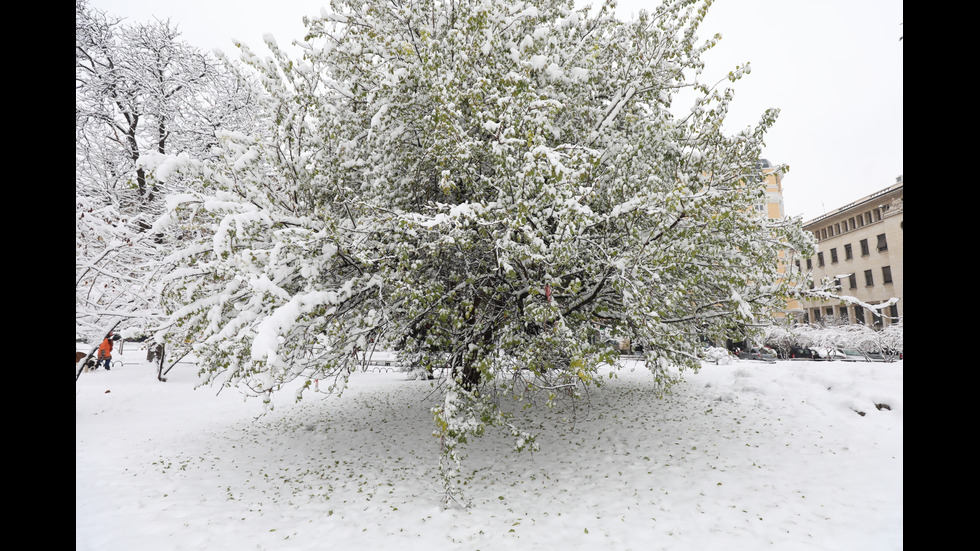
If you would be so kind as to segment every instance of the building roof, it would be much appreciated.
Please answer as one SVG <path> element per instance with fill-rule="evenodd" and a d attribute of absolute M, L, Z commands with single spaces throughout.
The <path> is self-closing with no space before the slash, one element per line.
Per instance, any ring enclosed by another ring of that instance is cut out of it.
<path fill-rule="evenodd" d="M 841 213 L 865 204 L 883 196 L 887 195 L 895 191 L 902 189 L 904 185 L 902 176 L 896 177 L 896 183 L 890 186 L 861 198 L 803 223 L 804 228 L 823 221 Z"/>

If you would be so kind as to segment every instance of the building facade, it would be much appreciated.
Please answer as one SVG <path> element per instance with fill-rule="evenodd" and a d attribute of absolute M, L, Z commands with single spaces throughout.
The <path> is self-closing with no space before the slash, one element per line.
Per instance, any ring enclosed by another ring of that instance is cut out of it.
<path fill-rule="evenodd" d="M 851 296 L 868 305 L 883 304 L 896 297 L 898 302 L 879 310 L 836 301 L 805 301 L 802 305 L 805 322 L 820 323 L 830 320 L 881 327 L 899 321 L 904 313 L 903 272 L 903 178 L 899 175 L 895 184 L 805 223 L 803 228 L 813 233 L 817 242 L 817 253 L 813 257 L 796 261 L 806 264 L 802 268 L 812 272 L 814 281 L 819 282 L 824 278 L 830 277 L 840 286 L 839 294 Z"/>

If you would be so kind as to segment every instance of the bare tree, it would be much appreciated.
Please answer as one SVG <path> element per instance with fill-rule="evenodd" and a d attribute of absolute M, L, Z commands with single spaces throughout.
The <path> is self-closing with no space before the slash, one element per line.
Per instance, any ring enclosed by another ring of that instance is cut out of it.
<path fill-rule="evenodd" d="M 160 315 L 155 292 L 150 287 L 150 277 L 166 269 L 162 262 L 165 251 L 162 234 L 148 232 L 163 209 L 165 197 L 193 185 L 173 175 L 166 165 L 176 156 L 207 158 L 221 130 L 247 128 L 252 115 L 251 98 L 222 60 L 182 41 L 176 26 L 167 21 L 130 24 L 89 6 L 85 0 L 76 1 L 76 339 L 89 339 L 103 335 L 105 326 L 124 320 L 123 327 L 150 326 Z"/>

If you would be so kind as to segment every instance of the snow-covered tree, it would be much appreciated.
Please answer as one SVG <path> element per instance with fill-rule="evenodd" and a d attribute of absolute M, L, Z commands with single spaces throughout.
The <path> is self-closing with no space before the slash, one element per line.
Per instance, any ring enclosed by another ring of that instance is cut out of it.
<path fill-rule="evenodd" d="M 167 22 L 127 24 L 88 5 L 84 0 L 76 1 L 76 339 L 99 339 L 122 319 L 126 328 L 147 324 L 162 313 L 149 284 L 150 276 L 159 270 L 161 236 L 146 232 L 164 209 L 164 196 L 177 190 L 183 190 L 186 184 L 169 178 L 170 171 L 158 162 L 168 154 L 204 158 L 217 143 L 216 130 L 228 128 L 246 129 L 250 118 L 248 90 L 224 66 L 222 61 L 181 41 L 176 27 Z"/>
<path fill-rule="evenodd" d="M 627 23 L 615 17 L 613 1 L 589 11 L 564 0 L 334 0 L 331 11 L 308 20 L 303 59 L 292 60 L 272 44 L 273 56 L 263 58 L 242 47 L 242 59 L 254 69 L 267 100 L 266 127 L 261 135 L 225 134 L 218 161 L 182 165 L 214 192 L 185 195 L 172 203 L 169 229 L 198 237 L 170 259 L 181 266 L 166 283 L 176 342 L 194 340 L 205 382 L 237 386 L 262 396 L 294 380 L 334 379 L 339 390 L 365 351 L 380 343 L 398 350 L 406 362 L 443 374 L 444 403 L 432 412 L 444 449 L 443 471 L 449 495 L 454 495 L 459 444 L 496 423 L 511 428 L 518 448 L 534 445 L 532 437 L 511 423 L 483 389 L 518 370 L 550 393 L 598 382 L 597 369 L 615 364 L 615 353 L 595 339 L 599 326 L 644 348 L 648 368 L 665 391 L 675 379 L 673 367 L 699 368 L 700 336 L 720 337 L 779 308 L 803 286 L 778 270 L 779 250 L 792 249 L 809 256 L 813 244 L 798 220 L 768 221 L 752 207 L 765 193 L 759 162 L 764 135 L 777 116 L 773 109 L 762 114 L 757 125 L 729 135 L 722 129 L 733 91 L 700 82 L 701 56 L 719 37 L 701 43 L 695 33 L 711 2 L 671 0 Z M 681 111 L 674 98 L 683 89 L 696 91 L 694 104 Z M 748 72 L 745 66 L 728 74 L 733 82 Z"/>

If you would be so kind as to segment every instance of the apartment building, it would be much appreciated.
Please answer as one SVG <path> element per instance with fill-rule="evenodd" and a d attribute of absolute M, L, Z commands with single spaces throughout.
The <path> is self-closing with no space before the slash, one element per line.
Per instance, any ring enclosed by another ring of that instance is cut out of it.
<path fill-rule="evenodd" d="M 802 268 L 812 272 L 814 281 L 820 281 L 825 277 L 833 278 L 840 286 L 839 294 L 851 296 L 869 305 L 882 304 L 893 298 L 899 299 L 897 303 L 878 311 L 838 301 L 806 301 L 802 304 L 805 322 L 818 323 L 831 319 L 880 327 L 892 323 L 897 323 L 904 311 L 903 276 L 903 179 L 900 175 L 893 185 L 804 223 L 804 229 L 813 233 L 817 241 L 817 254 L 811 258 L 796 261 L 806 263 Z"/>

